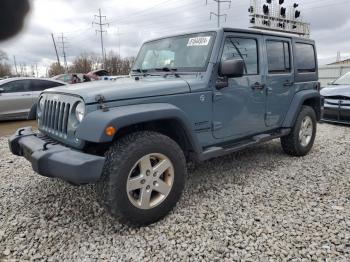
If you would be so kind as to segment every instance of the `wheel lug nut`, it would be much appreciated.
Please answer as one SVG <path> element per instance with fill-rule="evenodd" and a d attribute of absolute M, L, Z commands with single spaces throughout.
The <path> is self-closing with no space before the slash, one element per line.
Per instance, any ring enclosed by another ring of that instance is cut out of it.
<path fill-rule="evenodd" d="M 150 186 L 148 185 L 146 188 L 146 190 L 150 190 Z"/>
<path fill-rule="evenodd" d="M 156 177 L 158 173 L 156 172 L 152 175 L 155 177 Z"/>
<path fill-rule="evenodd" d="M 141 179 L 141 184 L 145 184 L 146 180 L 144 178 L 142 181 Z"/>
<path fill-rule="evenodd" d="M 151 172 L 148 170 L 146 172 L 147 177 L 148 176 L 149 176 Z"/>
<path fill-rule="evenodd" d="M 158 185 L 157 181 L 154 181 L 153 184 L 154 186 L 158 186 Z"/>

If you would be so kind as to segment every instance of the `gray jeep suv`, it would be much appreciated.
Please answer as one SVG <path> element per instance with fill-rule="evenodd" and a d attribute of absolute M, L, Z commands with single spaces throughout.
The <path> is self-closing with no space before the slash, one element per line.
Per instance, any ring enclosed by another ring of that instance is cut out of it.
<path fill-rule="evenodd" d="M 315 140 L 317 122 L 320 118 L 320 101 L 316 52 L 314 41 L 306 39 L 257 31 L 227 28 L 179 35 L 146 42 L 141 48 L 131 73 L 131 78 L 113 82 L 94 82 L 68 88 L 55 88 L 42 93 L 37 106 L 39 133 L 35 133 L 29 128 L 21 128 L 8 141 L 13 154 L 23 156 L 30 161 L 35 171 L 43 176 L 60 178 L 74 184 L 95 184 L 101 202 L 111 214 L 123 222 L 135 225 L 147 225 L 164 217 L 177 203 L 185 186 L 187 161 L 203 161 L 237 151 L 256 144 L 279 138 L 285 153 L 294 156 L 305 156 L 311 149 Z"/>

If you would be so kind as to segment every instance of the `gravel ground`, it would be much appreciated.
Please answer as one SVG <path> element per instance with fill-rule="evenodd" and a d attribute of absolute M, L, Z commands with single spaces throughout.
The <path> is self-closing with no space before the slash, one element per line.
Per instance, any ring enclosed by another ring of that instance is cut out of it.
<path fill-rule="evenodd" d="M 61 181 L 49 179 L 36 175 L 24 159 L 15 157 L 9 154 L 5 137 L 0 139 L 0 261 L 14 260 L 83 261 L 100 260 L 119 261 L 195 261 L 199 260 L 216 261 L 350 261 L 350 165 L 350 135 L 349 128 L 321 124 L 314 149 L 309 156 L 302 158 L 292 158 L 283 154 L 278 140 L 221 158 L 206 162 L 190 173 L 186 190 L 182 199 L 176 209 L 163 221 L 148 227 L 137 229 L 118 224 L 99 207 L 92 187 L 74 187 Z"/>

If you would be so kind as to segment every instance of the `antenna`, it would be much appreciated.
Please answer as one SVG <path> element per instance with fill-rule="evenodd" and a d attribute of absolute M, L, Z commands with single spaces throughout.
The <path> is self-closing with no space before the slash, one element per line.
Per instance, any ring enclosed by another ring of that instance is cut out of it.
<path fill-rule="evenodd" d="M 251 0 L 250 6 L 248 10 L 250 18 L 250 24 L 252 24 L 251 28 L 261 29 L 288 33 L 295 34 L 306 37 L 310 37 L 310 24 L 303 22 L 300 9 L 298 11 L 299 4 L 295 3 L 289 7 L 284 7 L 284 0 Z"/>

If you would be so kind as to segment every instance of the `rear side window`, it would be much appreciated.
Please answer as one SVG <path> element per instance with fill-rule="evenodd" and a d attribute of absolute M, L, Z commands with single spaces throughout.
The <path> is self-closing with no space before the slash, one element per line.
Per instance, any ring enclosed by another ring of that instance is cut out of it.
<path fill-rule="evenodd" d="M 268 69 L 270 74 L 274 74 L 285 73 L 291 72 L 290 43 L 283 41 L 273 41 L 271 40 L 266 42 L 267 46 L 268 65 Z"/>
<path fill-rule="evenodd" d="M 298 43 L 295 44 L 296 62 L 296 68 L 299 73 L 316 72 L 316 59 L 314 46 L 310 44 Z"/>
<path fill-rule="evenodd" d="M 258 62 L 258 49 L 257 40 L 253 39 L 243 38 L 230 37 L 226 38 L 222 57 L 222 61 L 230 59 L 242 59 L 245 63 L 245 75 L 256 75 L 259 73 Z"/>
<path fill-rule="evenodd" d="M 32 91 L 42 91 L 46 89 L 55 87 L 62 86 L 62 84 L 60 83 L 50 81 L 42 80 L 34 80 L 32 81 L 32 85 L 31 87 Z"/>

